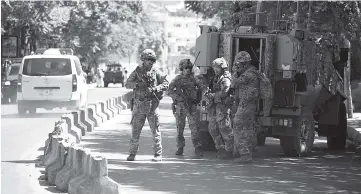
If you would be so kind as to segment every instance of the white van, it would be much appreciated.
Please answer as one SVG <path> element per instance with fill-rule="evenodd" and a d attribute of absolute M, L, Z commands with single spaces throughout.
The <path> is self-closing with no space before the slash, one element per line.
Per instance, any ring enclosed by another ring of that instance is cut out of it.
<path fill-rule="evenodd" d="M 35 113 L 37 108 L 44 108 L 49 110 L 58 107 L 63 108 L 63 107 L 71 109 L 76 108 L 85 107 L 87 103 L 87 92 L 88 88 L 86 82 L 79 58 L 71 54 L 67 54 L 63 51 L 59 49 L 48 49 L 41 55 L 30 55 L 24 57 L 20 66 L 17 91 L 18 109 L 18 114 L 22 115 L 29 111 L 29 113 Z"/>

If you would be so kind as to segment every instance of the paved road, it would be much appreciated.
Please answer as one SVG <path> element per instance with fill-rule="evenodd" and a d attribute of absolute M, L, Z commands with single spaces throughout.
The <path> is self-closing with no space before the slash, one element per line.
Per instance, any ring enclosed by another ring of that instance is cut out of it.
<path fill-rule="evenodd" d="M 267 138 L 266 146 L 259 147 L 259 151 L 255 155 L 255 161 L 251 164 L 236 164 L 231 161 L 219 160 L 215 158 L 215 152 L 206 152 L 203 160 L 192 159 L 193 149 L 191 144 L 189 128 L 185 132 L 186 142 L 185 157 L 175 157 L 175 139 L 176 135 L 175 120 L 170 110 L 160 109 L 160 128 L 162 132 L 163 162 L 159 163 L 150 162 L 153 154 L 151 133 L 147 122 L 142 132 L 140 140 L 140 149 L 135 162 L 125 161 L 128 153 L 131 131 L 129 123 L 131 117 L 129 109 L 121 114 L 82 139 L 82 144 L 87 148 L 108 158 L 109 177 L 122 185 L 122 193 L 185 194 L 195 194 L 244 193 L 248 194 L 255 193 L 259 194 L 270 193 L 276 194 L 303 193 L 307 194 L 314 193 L 339 193 L 352 194 L 361 193 L 361 159 L 346 151 L 337 151 L 331 152 L 326 149 L 326 139 L 316 137 L 315 146 L 309 157 L 299 158 L 290 158 L 283 155 L 277 139 Z"/>
<path fill-rule="evenodd" d="M 5 194 L 28 193 L 30 188 L 24 182 L 25 176 L 30 176 L 25 173 L 22 173 L 23 167 L 34 163 L 34 158 L 31 158 L 31 154 L 37 149 L 42 146 L 47 134 L 53 130 L 54 122 L 60 118 L 60 116 L 66 111 L 61 109 L 57 109 L 50 111 L 43 109 L 38 109 L 36 115 L 25 118 L 19 118 L 17 114 L 17 104 L 12 104 L 10 105 L 2 105 L 1 108 L 1 183 L 1 193 Z M 107 88 L 100 88 L 90 89 L 88 93 L 88 103 L 93 103 L 101 100 L 105 100 L 110 97 L 120 95 L 124 93 L 125 89 L 120 87 L 120 85 L 111 85 Z"/>

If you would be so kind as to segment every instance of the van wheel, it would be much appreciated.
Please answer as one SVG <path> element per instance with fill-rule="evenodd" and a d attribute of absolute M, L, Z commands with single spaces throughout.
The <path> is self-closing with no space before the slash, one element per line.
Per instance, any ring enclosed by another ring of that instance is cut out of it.
<path fill-rule="evenodd" d="M 314 118 L 313 117 L 312 111 L 308 108 L 302 108 L 302 112 L 300 117 L 299 115 L 297 122 L 296 120 L 296 136 L 281 136 L 280 139 L 280 144 L 283 151 L 286 156 L 294 157 L 295 156 L 302 156 L 300 157 L 307 156 L 311 151 L 313 146 L 315 134 L 314 130 L 315 130 Z"/>
<path fill-rule="evenodd" d="M 346 144 L 347 134 L 347 122 L 346 107 L 344 103 L 341 103 L 340 106 L 338 118 L 339 118 L 338 124 L 339 125 L 335 126 L 336 133 L 335 131 L 336 136 L 327 136 L 327 145 L 329 149 L 337 150 L 344 149 Z"/>
<path fill-rule="evenodd" d="M 109 82 L 108 84 L 108 82 L 104 82 L 104 87 L 108 87 Z"/>

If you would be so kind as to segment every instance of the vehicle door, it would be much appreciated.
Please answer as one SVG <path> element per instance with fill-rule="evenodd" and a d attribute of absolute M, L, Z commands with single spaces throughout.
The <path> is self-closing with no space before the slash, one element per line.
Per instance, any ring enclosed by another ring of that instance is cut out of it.
<path fill-rule="evenodd" d="M 78 86 L 78 90 L 83 94 L 87 91 L 87 87 L 88 87 L 86 83 L 86 79 L 83 75 L 82 66 L 81 68 L 81 63 L 78 57 L 74 57 L 73 60 L 75 65 L 77 82 Z"/>

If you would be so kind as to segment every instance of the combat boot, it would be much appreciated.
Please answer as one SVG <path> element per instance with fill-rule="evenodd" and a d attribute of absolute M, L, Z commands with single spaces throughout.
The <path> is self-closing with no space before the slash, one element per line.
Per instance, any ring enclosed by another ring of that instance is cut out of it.
<path fill-rule="evenodd" d="M 184 151 L 183 147 L 180 148 L 179 147 L 175 154 L 176 155 L 183 155 L 183 151 Z"/>
<path fill-rule="evenodd" d="M 134 161 L 135 159 L 135 154 L 131 154 L 127 157 L 127 161 Z"/>
<path fill-rule="evenodd" d="M 152 160 L 152 161 L 157 162 L 163 161 L 162 160 L 162 156 L 158 154 L 155 154 L 153 159 Z"/>
<path fill-rule="evenodd" d="M 195 158 L 202 158 L 203 157 L 203 153 L 200 147 L 196 147 L 195 150 Z"/>

